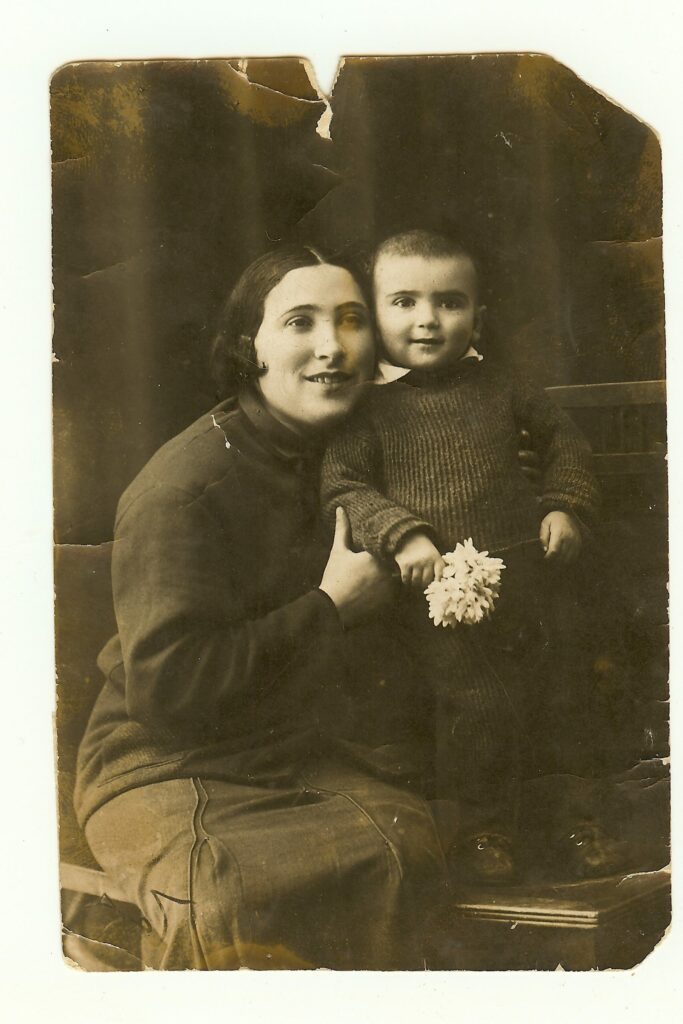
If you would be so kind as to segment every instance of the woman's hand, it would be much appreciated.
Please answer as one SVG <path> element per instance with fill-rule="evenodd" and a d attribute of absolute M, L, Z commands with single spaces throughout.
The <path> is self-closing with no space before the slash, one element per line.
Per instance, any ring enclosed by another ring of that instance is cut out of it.
<path fill-rule="evenodd" d="M 575 561 L 580 552 L 582 544 L 581 534 L 577 521 L 569 514 L 559 510 L 548 513 L 542 521 L 540 529 L 540 538 L 545 554 L 545 559 L 556 561 L 560 564 L 566 565 Z"/>
<path fill-rule="evenodd" d="M 423 590 L 436 579 L 440 580 L 446 565 L 439 551 L 427 535 L 416 530 L 408 535 L 395 553 L 395 560 L 400 570 L 403 583 L 418 590 Z"/>
<path fill-rule="evenodd" d="M 377 611 L 391 599 L 394 589 L 390 571 L 368 552 L 354 552 L 351 547 L 351 529 L 347 514 L 341 506 L 336 511 L 335 534 L 329 558 L 319 588 L 329 596 L 335 605 L 344 627 L 349 628 L 359 623 Z"/>

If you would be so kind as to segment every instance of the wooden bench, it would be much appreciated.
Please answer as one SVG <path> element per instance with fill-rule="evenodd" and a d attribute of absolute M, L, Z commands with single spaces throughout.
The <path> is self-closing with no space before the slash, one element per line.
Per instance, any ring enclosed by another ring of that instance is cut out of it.
<path fill-rule="evenodd" d="M 671 888 L 669 870 L 661 870 L 570 884 L 549 884 L 492 891 L 473 891 L 463 896 L 451 909 L 452 932 L 454 939 L 451 955 L 453 965 L 462 970 L 555 970 L 581 971 L 600 969 L 629 969 L 641 962 L 655 947 L 664 935 L 671 921 Z"/>
<path fill-rule="evenodd" d="M 545 392 L 575 418 L 591 442 L 595 471 L 601 476 L 663 473 L 666 467 L 666 382 L 661 380 L 551 387 Z"/>

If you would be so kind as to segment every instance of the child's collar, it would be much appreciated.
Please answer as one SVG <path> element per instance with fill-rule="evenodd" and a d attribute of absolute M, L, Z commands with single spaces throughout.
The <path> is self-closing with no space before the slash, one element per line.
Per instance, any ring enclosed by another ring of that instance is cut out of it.
<path fill-rule="evenodd" d="M 412 371 L 409 368 L 397 366 L 385 360 L 380 359 L 378 365 L 376 374 L 374 380 L 374 384 L 384 384 L 392 382 L 405 376 Z M 461 358 L 460 360 L 475 359 L 479 362 L 483 361 L 483 356 L 471 345 L 466 353 Z"/>

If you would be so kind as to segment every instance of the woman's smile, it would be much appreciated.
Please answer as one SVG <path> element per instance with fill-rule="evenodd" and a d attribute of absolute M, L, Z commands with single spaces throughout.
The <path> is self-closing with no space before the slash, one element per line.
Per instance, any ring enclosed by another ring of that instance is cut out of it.
<path fill-rule="evenodd" d="M 305 379 L 309 382 L 327 387 L 335 390 L 345 385 L 354 379 L 351 374 L 338 370 L 330 372 L 323 372 L 306 376 Z"/>

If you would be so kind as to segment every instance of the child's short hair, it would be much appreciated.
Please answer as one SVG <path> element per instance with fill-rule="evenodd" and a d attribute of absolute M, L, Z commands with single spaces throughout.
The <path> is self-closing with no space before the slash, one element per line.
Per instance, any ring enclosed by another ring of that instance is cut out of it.
<path fill-rule="evenodd" d="M 386 255 L 407 256 L 417 256 L 427 258 L 466 257 L 472 262 L 477 280 L 479 280 L 479 263 L 473 252 L 463 241 L 447 234 L 425 229 L 416 228 L 404 231 L 388 236 L 377 246 L 373 255 L 370 270 L 373 275 L 379 258 Z"/>

